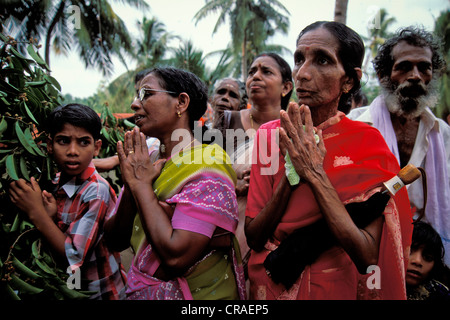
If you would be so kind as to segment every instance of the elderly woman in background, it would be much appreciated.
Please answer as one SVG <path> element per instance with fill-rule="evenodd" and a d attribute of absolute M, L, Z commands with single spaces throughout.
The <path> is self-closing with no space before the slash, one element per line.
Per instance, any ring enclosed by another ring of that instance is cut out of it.
<path fill-rule="evenodd" d="M 203 115 L 207 107 L 207 88 L 196 75 L 176 68 L 155 68 L 149 72 L 141 82 L 138 97 L 131 106 L 135 113 L 136 129 L 126 134 L 124 143 L 118 142 L 118 152 L 124 185 L 115 217 L 105 226 L 106 235 L 111 247 L 121 250 L 131 244 L 136 254 L 128 274 L 127 293 L 129 299 L 244 299 L 245 293 L 238 246 L 234 236 L 238 221 L 238 215 L 235 188 L 236 177 L 225 152 L 218 146 L 201 145 L 193 136 L 194 123 Z M 144 135 L 158 138 L 161 142 L 159 150 L 148 154 Z"/>
<path fill-rule="evenodd" d="M 406 299 L 404 271 L 406 258 L 405 251 L 410 244 L 412 221 L 406 190 L 402 189 L 392 198 L 380 192 L 382 183 L 396 175 L 400 169 L 397 162 L 378 131 L 362 123 L 349 120 L 338 108 L 340 103 L 346 103 L 350 95 L 360 88 L 361 66 L 364 54 L 364 45 L 358 34 L 340 22 L 316 22 L 305 28 L 298 37 L 294 60 L 293 77 L 299 104 L 291 103 L 287 112 L 281 111 L 280 119 L 262 125 L 256 135 L 254 147 L 256 162 L 252 167 L 246 214 L 246 234 L 248 243 L 252 250 L 248 266 L 251 299 L 363 299 L 367 298 Z M 374 276 L 380 283 L 370 281 L 370 270 L 382 273 Z M 279 131 L 279 146 L 270 142 Z M 274 165 L 274 159 L 278 161 L 278 166 Z"/>
<path fill-rule="evenodd" d="M 233 168 L 236 172 L 238 181 L 237 180 L 236 192 L 238 197 L 239 213 L 239 222 L 237 234 L 245 264 L 247 254 L 249 250 L 244 232 L 245 218 L 245 212 L 252 160 L 253 140 L 256 131 L 262 124 L 279 118 L 281 110 L 286 110 L 292 93 L 293 86 L 291 68 L 285 60 L 276 53 L 263 53 L 255 58 L 250 66 L 246 82 L 246 89 L 252 107 L 236 111 L 225 111 L 217 126 L 225 139 L 224 147 L 229 154 L 233 162 Z M 234 134 L 226 136 L 230 132 Z"/>
<path fill-rule="evenodd" d="M 221 119 L 224 111 L 226 110 L 233 111 L 237 111 L 247 108 L 247 95 L 245 90 L 245 86 L 240 80 L 232 78 L 223 78 L 218 81 L 215 87 L 214 92 L 211 99 L 211 104 L 214 114 L 213 128 L 217 127 L 219 119 Z"/>

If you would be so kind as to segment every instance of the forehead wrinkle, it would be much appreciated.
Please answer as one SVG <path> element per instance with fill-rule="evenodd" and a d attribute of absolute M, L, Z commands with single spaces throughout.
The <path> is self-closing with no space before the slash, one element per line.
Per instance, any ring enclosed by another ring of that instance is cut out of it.
<path fill-rule="evenodd" d="M 91 139 L 91 135 L 76 136 L 70 135 L 59 133 L 55 135 L 55 138 L 71 138 L 73 137 L 78 140 Z"/>
<path fill-rule="evenodd" d="M 308 45 L 309 46 L 303 45 L 305 46 L 299 45 L 295 53 L 303 53 L 308 52 L 309 54 L 318 55 L 323 54 L 321 55 L 331 56 L 329 57 L 337 56 L 337 53 L 328 49 L 328 48 L 321 46 L 316 46 L 318 47 L 312 46 L 312 47 Z"/>

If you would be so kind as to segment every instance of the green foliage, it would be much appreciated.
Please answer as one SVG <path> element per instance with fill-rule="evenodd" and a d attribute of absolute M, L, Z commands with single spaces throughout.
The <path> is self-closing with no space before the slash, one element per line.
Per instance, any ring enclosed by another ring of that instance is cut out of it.
<path fill-rule="evenodd" d="M 11 0 L 3 1 L 0 10 L 0 23 L 4 16 L 11 28 L 7 31 L 18 30 L 15 36 L 19 41 L 18 48 L 22 47 L 25 39 L 36 38 L 44 42 L 45 60 L 50 65 L 50 48 L 57 54 L 66 54 L 75 49 L 81 59 L 87 67 L 95 67 L 105 75 L 112 75 L 113 67 L 112 57 L 116 56 L 126 67 L 125 59 L 127 55 L 131 55 L 133 50 L 132 40 L 123 20 L 113 10 L 109 1 L 103 0 L 60 0 L 30 1 Z M 143 0 L 122 0 L 123 3 L 142 10 L 148 10 L 148 4 Z"/>
<path fill-rule="evenodd" d="M 174 57 L 168 62 L 175 67 L 187 70 L 195 74 L 204 81 L 206 74 L 206 66 L 204 61 L 203 52 L 200 50 L 195 49 L 193 42 L 190 40 L 181 43 L 179 48 L 173 49 Z"/>
<path fill-rule="evenodd" d="M 16 208 L 11 202 L 7 192 L 10 182 L 22 178 L 30 182 L 30 177 L 35 177 L 43 189 L 48 186 L 54 176 L 56 167 L 47 153 L 46 144 L 45 119 L 52 110 L 61 103 L 60 86 L 56 80 L 46 73 L 48 66 L 35 50 L 34 44 L 28 43 L 27 50 L 32 59 L 27 58 L 16 50 L 16 41 L 0 33 L 0 106 L 1 110 L 0 127 L 0 183 L 0 263 L 0 300 L 28 300 L 82 298 L 89 297 L 86 293 L 68 289 L 66 283 L 69 275 L 57 265 L 49 249 L 37 230 L 29 221 L 25 214 Z"/>
<path fill-rule="evenodd" d="M 194 18 L 197 23 L 212 13 L 219 13 L 219 17 L 213 30 L 212 33 L 216 33 L 219 27 L 224 24 L 228 17 L 230 21 L 230 34 L 232 39 L 230 47 L 235 58 L 237 58 L 232 61 L 239 64 L 234 66 L 236 67 L 235 76 L 241 75 L 244 79 L 247 73 L 248 66 L 258 54 L 262 53 L 270 48 L 271 50 L 276 49 L 280 51 L 288 50 L 279 46 L 275 47 L 267 45 L 267 40 L 277 32 L 287 34 L 289 27 L 288 11 L 278 0 L 212 0 L 206 2 L 204 6 L 195 14 Z"/>
<path fill-rule="evenodd" d="M 117 141 L 124 141 L 125 132 L 132 129 L 135 125 L 126 119 L 118 119 L 114 116 L 109 107 L 108 103 L 105 103 L 102 108 L 101 117 L 103 126 L 101 131 L 102 141 L 102 147 L 98 158 L 104 158 L 114 156 L 116 153 Z M 123 184 L 121 178 L 120 166 L 119 166 L 108 172 L 100 173 L 110 184 L 118 195 Z"/>

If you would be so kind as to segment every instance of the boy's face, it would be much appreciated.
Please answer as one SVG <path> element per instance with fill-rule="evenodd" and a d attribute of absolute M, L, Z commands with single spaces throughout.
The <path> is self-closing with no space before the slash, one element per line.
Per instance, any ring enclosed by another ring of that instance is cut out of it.
<path fill-rule="evenodd" d="M 434 266 L 434 259 L 432 255 L 428 254 L 426 250 L 424 244 L 415 249 L 411 248 L 408 265 L 406 276 L 406 281 L 407 285 L 413 286 L 417 286 L 421 284 L 427 280 Z"/>
<path fill-rule="evenodd" d="M 83 172 L 89 165 L 94 156 L 98 155 L 102 144 L 101 140 L 94 141 L 93 137 L 86 129 L 68 124 L 64 124 L 63 129 L 59 132 L 48 142 L 47 147 L 49 153 L 53 155 L 55 161 L 59 169 L 65 174 L 71 176 L 75 176 Z"/>

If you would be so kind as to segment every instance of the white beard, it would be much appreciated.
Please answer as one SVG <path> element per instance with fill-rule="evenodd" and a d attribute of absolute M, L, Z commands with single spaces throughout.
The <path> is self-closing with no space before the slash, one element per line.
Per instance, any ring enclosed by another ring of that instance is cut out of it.
<path fill-rule="evenodd" d="M 380 82 L 382 93 L 389 111 L 395 115 L 409 119 L 413 119 L 419 117 L 427 107 L 433 108 L 437 104 L 438 100 L 437 81 L 433 76 L 433 78 L 428 85 L 420 85 L 425 93 L 414 97 L 405 96 L 401 93 L 402 89 L 406 88 L 410 86 L 407 82 L 398 86 L 395 88 L 389 78 L 385 76 Z"/>

